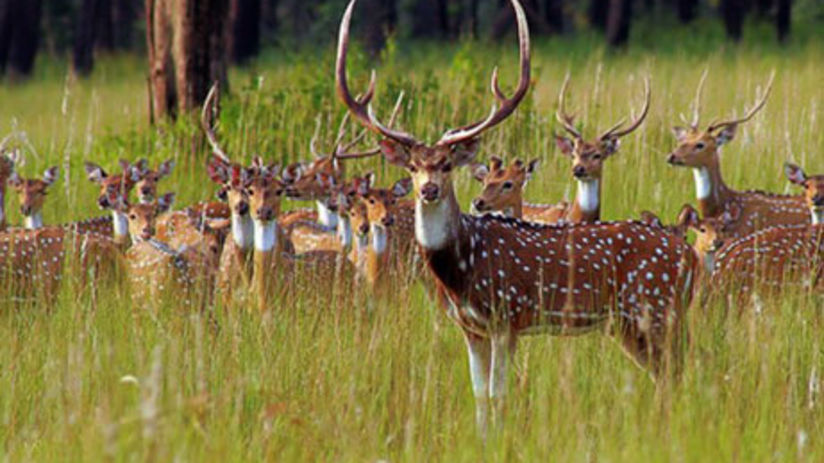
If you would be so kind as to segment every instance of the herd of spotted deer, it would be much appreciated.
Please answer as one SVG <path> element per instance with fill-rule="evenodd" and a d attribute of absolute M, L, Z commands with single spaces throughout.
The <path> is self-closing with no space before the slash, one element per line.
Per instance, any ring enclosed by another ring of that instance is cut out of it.
<path fill-rule="evenodd" d="M 560 152 L 571 159 L 578 191 L 572 204 L 534 205 L 523 202 L 523 190 L 538 164 L 492 158 L 488 165 L 474 162 L 482 133 L 505 120 L 525 97 L 530 85 L 530 44 L 526 19 L 518 0 L 511 0 L 518 26 L 521 77 L 514 95 L 507 99 L 493 72 L 491 86 L 496 102 L 487 118 L 447 132 L 433 145 L 393 128 L 401 98 L 388 125 L 382 124 L 369 106 L 375 90 L 375 74 L 363 96 L 353 97 L 347 85 L 346 66 L 350 21 L 356 0 L 351 0 L 341 22 L 335 74 L 337 94 L 348 109 L 332 154 L 319 153 L 312 140 L 314 160 L 280 169 L 256 157 L 248 167 L 233 161 L 220 145 L 213 126 L 218 91 L 213 87 L 205 103 L 201 122 L 212 151 L 207 168 L 209 179 L 219 184 L 219 202 L 205 202 L 167 214 L 174 195 L 157 195 L 158 182 L 174 168 L 170 160 L 152 170 L 146 161 L 122 162 L 116 174 L 86 162 L 87 177 L 101 188 L 97 204 L 111 215 L 59 226 L 44 226 L 41 216 L 46 192 L 58 177 L 57 168 L 49 168 L 40 179 L 23 179 L 13 170 L 20 157 L 13 151 L 0 155 L 0 194 L 9 184 L 18 194 L 25 227 L 7 227 L 1 209 L 0 255 L 5 286 L 15 298 L 39 292 L 51 299 L 57 293 L 66 260 L 75 261 L 82 285 L 95 285 L 109 275 L 127 275 L 133 297 L 145 303 L 170 290 L 182 304 L 205 308 L 217 293 L 227 302 L 249 297 L 259 310 L 271 309 L 280 296 L 308 283 L 351 280 L 374 290 L 418 266 L 436 298 L 465 334 L 479 426 L 485 430 L 490 403 L 496 411 L 505 392 L 506 370 L 518 336 L 538 332 L 573 334 L 599 328 L 616 338 L 630 357 L 657 377 L 677 373 L 687 336 L 684 318 L 697 289 L 738 288 L 733 302 L 740 306 L 753 294 L 768 295 L 794 285 L 819 295 L 824 287 L 824 176 L 807 176 L 799 166 L 786 164 L 788 180 L 804 188 L 802 195 L 781 195 L 755 191 L 734 191 L 724 184 L 720 169 L 719 148 L 733 139 L 739 125 L 751 119 L 766 103 L 773 77 L 746 116 L 699 127 L 700 98 L 706 72 L 700 81 L 687 126 L 673 129 L 679 144 L 666 161 L 694 170 L 699 209 L 684 205 L 676 224 L 667 227 L 653 214 L 645 211 L 639 221 L 600 222 L 602 164 L 618 150 L 620 138 L 640 127 L 650 107 L 650 84 L 646 79 L 643 108 L 629 125 L 620 122 L 594 139 L 585 139 L 565 109 L 566 79 L 560 92 L 557 119 L 568 135 L 554 137 Z M 372 173 L 345 180 L 345 165 L 353 160 L 379 154 L 410 174 L 388 188 L 378 188 Z M 473 215 L 461 213 L 453 185 L 452 172 L 467 165 L 484 189 L 472 202 Z M 382 139 L 373 151 L 351 153 L 359 138 L 343 144 L 343 127 L 349 115 Z M 282 198 L 317 201 L 317 209 L 281 213 Z M 688 228 L 697 233 L 694 246 L 685 241 Z M 129 201 L 130 191 L 137 190 L 138 202 Z M 414 200 L 401 199 L 412 190 Z"/>

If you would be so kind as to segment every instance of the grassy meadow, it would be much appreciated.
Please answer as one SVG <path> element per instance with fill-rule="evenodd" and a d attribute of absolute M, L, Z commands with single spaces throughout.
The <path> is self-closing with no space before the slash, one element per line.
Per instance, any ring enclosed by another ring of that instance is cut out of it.
<path fill-rule="evenodd" d="M 659 390 L 606 336 L 522 338 L 503 425 L 483 444 L 475 434 L 473 400 L 463 337 L 428 296 L 423 282 L 399 282 L 391 298 L 356 294 L 352 305 L 319 305 L 307 297 L 276 305 L 266 317 L 242 307 L 214 307 L 214 325 L 206 317 L 181 311 L 170 297 L 157 312 L 131 304 L 118 287 L 96 304 L 66 283 L 56 306 L 1 304 L 0 327 L 0 455 L 6 461 L 296 461 L 824 461 L 824 336 L 824 299 L 800 293 L 743 308 L 741 316 L 729 315 L 720 300 L 694 306 L 689 318 L 692 338 L 681 383 Z M 533 54 L 533 90 L 514 116 L 484 137 L 481 159 L 493 154 L 543 160 L 525 194 L 531 202 L 552 202 L 575 194 L 569 163 L 553 145 L 555 99 L 566 71 L 572 72 L 569 107 L 590 137 L 641 106 L 644 74 L 652 77 L 652 103 L 648 119 L 605 164 L 602 214 L 608 219 L 633 218 L 644 208 L 658 212 L 668 223 L 695 194 L 691 172 L 666 165 L 665 156 L 676 144 L 670 128 L 688 108 L 703 69 L 710 68 L 703 101 L 703 122 L 743 112 L 775 68 L 775 85 L 767 106 L 723 151 L 723 171 L 729 186 L 793 192 L 783 175 L 782 162 L 794 159 L 810 173 L 824 173 L 824 51 L 819 40 L 798 41 L 783 49 L 750 40 L 736 47 L 677 33 L 658 45 L 631 47 L 627 53 L 608 54 L 595 37 L 535 43 Z M 64 65 L 45 60 L 30 83 L 0 86 L 0 134 L 23 130 L 29 142 L 21 175 L 38 175 L 49 165 L 60 165 L 60 181 L 53 187 L 44 215 L 47 224 L 100 215 L 94 201 L 98 189 L 85 179 L 81 162 L 91 160 L 113 169 L 118 158 L 178 159 L 177 168 L 160 190 L 178 192 L 178 206 L 215 196 L 204 170 L 205 150 L 196 125 L 186 118 L 151 131 L 147 124 L 144 62 L 138 57 L 107 57 L 87 82 L 68 79 Z M 232 93 L 224 102 L 218 134 L 234 158 L 249 159 L 255 154 L 284 163 L 309 157 L 309 140 L 319 119 L 323 146 L 331 145 L 343 110 L 333 95 L 332 49 L 268 54 L 251 68 L 231 71 Z M 387 116 L 399 90 L 407 92 L 399 126 L 431 141 L 446 129 L 486 115 L 491 101 L 487 81 L 495 64 L 507 89 L 515 83 L 517 57 L 514 39 L 511 44 L 391 45 L 378 69 L 377 111 Z M 403 175 L 400 170 L 375 159 L 347 165 L 349 174 L 375 169 L 382 185 Z M 356 47 L 349 59 L 354 92 L 365 90 L 369 63 Z M 479 187 L 466 170 L 455 174 L 461 203 L 466 206 Z M 6 201 L 11 223 L 20 223 L 16 200 L 11 192 Z"/>

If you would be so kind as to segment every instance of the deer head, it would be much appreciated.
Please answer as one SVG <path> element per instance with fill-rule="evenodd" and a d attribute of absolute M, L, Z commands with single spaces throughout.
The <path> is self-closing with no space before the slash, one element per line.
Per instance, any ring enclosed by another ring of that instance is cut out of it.
<path fill-rule="evenodd" d="M 523 160 L 517 159 L 507 167 L 504 167 L 502 159 L 496 156 L 491 156 L 489 165 L 478 163 L 474 164 L 472 170 L 473 177 L 483 185 L 482 192 L 472 200 L 472 208 L 479 213 L 491 211 L 501 211 L 508 216 L 513 216 L 515 211 L 520 211 L 523 203 L 523 191 L 539 163 L 537 158 L 524 165 Z"/>
<path fill-rule="evenodd" d="M 145 241 L 149 240 L 155 235 L 156 227 L 156 220 L 158 216 L 168 211 L 174 201 L 175 193 L 167 193 L 151 203 L 141 203 L 130 205 L 125 201 L 121 201 L 117 207 L 125 214 L 128 220 L 128 227 L 129 233 L 133 242 Z"/>
<path fill-rule="evenodd" d="M 775 73 L 771 74 L 763 94 L 757 98 L 755 104 L 746 113 L 743 117 L 711 123 L 706 129 L 702 129 L 699 124 L 701 94 L 707 73 L 705 71 L 700 80 L 692 106 L 693 116 L 691 120 L 682 119 L 686 125 L 673 127 L 673 133 L 679 145 L 668 155 L 667 162 L 672 165 L 685 167 L 710 169 L 718 167 L 719 155 L 718 148 L 734 139 L 738 126 L 750 120 L 764 107 L 771 90 Z"/>
<path fill-rule="evenodd" d="M 206 256 L 216 268 L 219 264 L 220 257 L 228 231 L 231 226 L 231 221 L 227 219 L 208 219 L 201 214 L 191 209 L 187 209 L 186 212 L 190 223 L 200 234 L 202 238 L 198 244 L 198 250 Z"/>
<path fill-rule="evenodd" d="M 275 221 L 280 214 L 282 200 L 285 193 L 285 186 L 281 180 L 276 177 L 280 169 L 274 165 L 261 171 L 259 175 L 248 181 L 246 188 L 249 199 L 250 214 L 255 222 L 268 223 Z"/>
<path fill-rule="evenodd" d="M 723 212 L 720 216 L 700 218 L 698 213 L 692 206 L 686 205 L 682 209 L 676 227 L 684 232 L 688 229 L 692 229 L 696 234 L 696 239 L 693 246 L 705 265 L 706 272 L 711 273 L 714 267 L 715 255 L 724 244 L 737 219 L 737 215 L 740 211 L 735 207 Z"/>
<path fill-rule="evenodd" d="M 84 164 L 88 179 L 99 185 L 100 189 L 98 200 L 98 204 L 101 209 L 113 209 L 120 201 L 120 199 L 127 199 L 129 194 L 134 186 L 140 178 L 140 173 L 139 169 L 132 165 L 128 161 L 120 160 L 121 173 L 109 175 L 103 168 L 96 164 L 89 162 Z"/>
<path fill-rule="evenodd" d="M 9 184 L 18 194 L 20 205 L 20 212 L 24 217 L 26 224 L 26 228 L 32 229 L 42 227 L 42 208 L 50 186 L 57 180 L 58 172 L 58 168 L 54 166 L 45 170 L 42 178 L 25 179 L 20 177 L 16 172 L 12 173 L 9 179 Z"/>
<path fill-rule="evenodd" d="M 156 198 L 158 182 L 169 175 L 175 165 L 175 161 L 170 159 L 163 162 L 154 170 L 150 169 L 146 159 L 141 159 L 135 164 L 140 173 L 140 178 L 136 184 L 136 186 L 139 202 L 146 203 L 153 201 Z"/>
<path fill-rule="evenodd" d="M 790 182 L 804 188 L 804 194 L 806 202 L 810 210 L 813 224 L 824 224 L 824 175 L 807 176 L 801 167 L 791 163 L 785 163 L 785 172 Z"/>
<path fill-rule="evenodd" d="M 574 124 L 574 117 L 566 112 L 565 105 L 565 96 L 569 81 L 569 75 L 567 74 L 559 94 L 558 109 L 555 117 L 572 138 L 559 135 L 555 136 L 556 144 L 562 154 L 572 159 L 572 174 L 575 179 L 584 182 L 601 180 L 603 162 L 616 153 L 619 147 L 620 139 L 636 130 L 645 119 L 648 113 L 650 102 L 650 85 L 648 76 L 644 80 L 645 87 L 643 109 L 629 126 L 624 127 L 625 120 L 620 121 L 612 127 L 594 139 L 586 140 Z"/>
<path fill-rule="evenodd" d="M 380 150 L 387 161 L 404 168 L 410 173 L 418 207 L 434 211 L 446 208 L 459 209 L 454 194 L 451 176 L 452 170 L 467 165 L 476 157 L 480 134 L 499 124 L 512 114 L 527 93 L 530 82 L 530 48 L 528 27 L 525 15 L 518 0 L 511 0 L 517 21 L 520 55 L 520 77 L 518 86 L 511 99 L 505 96 L 499 85 L 497 69 L 492 73 L 491 88 L 496 101 L 487 117 L 471 124 L 447 131 L 435 144 L 425 144 L 411 135 L 389 127 L 380 122 L 372 110 L 370 103 L 375 93 L 376 75 L 373 71 L 368 89 L 362 96 L 355 98 L 349 90 L 346 73 L 346 58 L 348 49 L 350 23 L 356 0 L 351 0 L 345 12 L 341 22 L 336 63 L 336 87 L 338 96 L 348 108 L 353 117 L 366 127 L 384 138 L 380 143 Z M 435 247 L 439 243 L 430 243 Z"/>

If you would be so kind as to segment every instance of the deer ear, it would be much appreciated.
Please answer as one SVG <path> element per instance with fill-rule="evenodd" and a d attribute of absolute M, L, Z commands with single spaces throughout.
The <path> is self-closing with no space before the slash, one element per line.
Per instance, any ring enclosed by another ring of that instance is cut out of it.
<path fill-rule="evenodd" d="M 87 178 L 93 182 L 98 183 L 104 179 L 109 176 L 104 169 L 98 165 L 90 162 L 84 162 L 84 168 L 87 174 Z"/>
<path fill-rule="evenodd" d="M 376 176 L 374 172 L 370 171 L 364 175 L 364 179 L 368 188 L 374 188 L 376 181 Z"/>
<path fill-rule="evenodd" d="M 225 168 L 222 164 L 215 162 L 210 162 L 207 166 L 207 174 L 212 181 L 219 184 L 224 184 L 229 180 L 228 175 Z"/>
<path fill-rule="evenodd" d="M 798 185 L 802 185 L 806 182 L 807 178 L 802 168 L 792 163 L 787 162 L 784 166 L 785 170 L 785 174 L 790 182 Z"/>
<path fill-rule="evenodd" d="M 679 226 L 691 228 L 697 226 L 700 221 L 697 211 L 689 204 L 685 204 L 682 208 L 679 214 L 677 222 Z"/>
<path fill-rule="evenodd" d="M 490 161 L 489 170 L 491 171 L 500 170 L 503 165 L 503 161 L 500 157 L 496 156 L 492 156 L 490 157 Z"/>
<path fill-rule="evenodd" d="M 13 172 L 7 180 L 8 184 L 15 188 L 19 187 L 22 183 L 22 180 L 17 172 Z"/>
<path fill-rule="evenodd" d="M 563 155 L 568 156 L 572 156 L 574 149 L 574 142 L 570 139 L 566 137 L 558 135 L 555 135 L 555 142 L 557 147 Z"/>
<path fill-rule="evenodd" d="M 44 171 L 43 177 L 43 181 L 48 185 L 53 184 L 57 179 L 59 171 L 57 166 L 53 166 Z"/>
<path fill-rule="evenodd" d="M 605 156 L 609 156 L 615 154 L 618 150 L 620 146 L 620 139 L 614 137 L 610 137 L 603 140 L 602 144 L 604 151 Z"/>
<path fill-rule="evenodd" d="M 675 126 L 673 127 L 672 128 L 672 132 L 676 139 L 679 143 L 684 141 L 689 131 L 687 128 L 680 126 Z"/>
<path fill-rule="evenodd" d="M 472 162 L 476 157 L 480 144 L 480 140 L 476 138 L 454 145 L 452 157 L 454 167 L 462 167 Z"/>
<path fill-rule="evenodd" d="M 723 127 L 715 136 L 717 146 L 721 146 L 733 140 L 736 134 L 738 124 L 731 124 Z"/>
<path fill-rule="evenodd" d="M 536 159 L 531 160 L 527 165 L 525 175 L 525 180 L 528 181 L 531 179 L 532 175 L 537 168 L 540 163 L 540 160 L 536 158 Z"/>
<path fill-rule="evenodd" d="M 176 162 L 172 159 L 170 159 L 160 164 L 158 168 L 158 174 L 161 178 L 169 175 L 174 167 Z"/>
<path fill-rule="evenodd" d="M 298 163 L 293 163 L 285 168 L 282 173 L 282 179 L 286 184 L 290 184 L 295 182 L 301 178 L 302 172 L 302 166 Z"/>
<path fill-rule="evenodd" d="M 481 163 L 474 163 L 471 167 L 471 172 L 474 179 L 480 182 L 484 182 L 485 179 L 489 173 L 489 168 L 485 164 Z"/>
<path fill-rule="evenodd" d="M 399 180 L 393 185 L 392 190 L 392 194 L 396 197 L 401 197 L 405 196 L 411 192 L 412 188 L 412 178 L 404 178 Z"/>
<path fill-rule="evenodd" d="M 384 139 L 379 142 L 381 152 L 386 160 L 390 163 L 405 168 L 409 166 L 410 156 L 406 147 L 399 143 L 393 140 Z"/>
<path fill-rule="evenodd" d="M 158 208 L 157 210 L 158 214 L 167 212 L 172 205 L 175 199 L 175 193 L 166 193 L 158 199 Z"/>

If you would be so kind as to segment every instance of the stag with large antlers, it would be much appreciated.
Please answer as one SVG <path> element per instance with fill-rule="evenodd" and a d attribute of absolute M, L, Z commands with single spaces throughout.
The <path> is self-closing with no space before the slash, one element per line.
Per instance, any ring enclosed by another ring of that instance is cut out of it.
<path fill-rule="evenodd" d="M 744 236 L 763 227 L 782 224 L 799 224 L 810 223 L 809 213 L 804 205 L 804 198 L 800 195 L 780 195 L 757 191 L 737 191 L 728 187 L 722 177 L 720 166 L 720 147 L 734 139 L 739 125 L 752 119 L 765 105 L 773 84 L 774 72 L 770 77 L 764 90 L 755 103 L 742 117 L 713 123 L 702 129 L 699 124 L 701 94 L 706 78 L 706 70 L 700 79 L 692 107 L 692 119 L 685 122 L 688 127 L 674 127 L 673 132 L 679 144 L 677 148 L 668 156 L 667 162 L 672 165 L 692 168 L 694 175 L 699 209 L 703 217 L 719 217 L 726 211 L 730 213 L 735 210 L 735 224 L 731 229 L 732 237 Z"/>
<path fill-rule="evenodd" d="M 618 338 L 631 356 L 657 373 L 665 373 L 672 347 L 681 343 L 685 308 L 690 301 L 697 259 L 689 245 L 658 228 L 634 222 L 582 225 L 544 226 L 491 216 L 475 217 L 461 213 L 452 182 L 452 171 L 470 163 L 476 155 L 481 135 L 510 116 L 527 93 L 530 80 L 529 34 L 525 15 L 518 0 L 511 0 L 517 18 L 521 74 L 516 92 L 508 99 L 498 85 L 497 71 L 492 76 L 492 89 L 497 102 L 486 119 L 447 132 L 433 145 L 425 144 L 409 134 L 383 126 L 369 106 L 375 90 L 374 72 L 367 93 L 355 99 L 348 88 L 345 69 L 351 18 L 356 0 L 351 0 L 341 21 L 336 68 L 336 87 L 341 100 L 364 126 L 382 135 L 381 149 L 386 161 L 406 169 L 412 177 L 415 200 L 415 236 L 425 262 L 443 298 L 449 302 L 448 315 L 462 328 L 467 344 L 479 426 L 485 430 L 489 400 L 500 406 L 506 389 L 507 365 L 519 335 L 547 331 L 566 335 L 601 328 Z"/>

